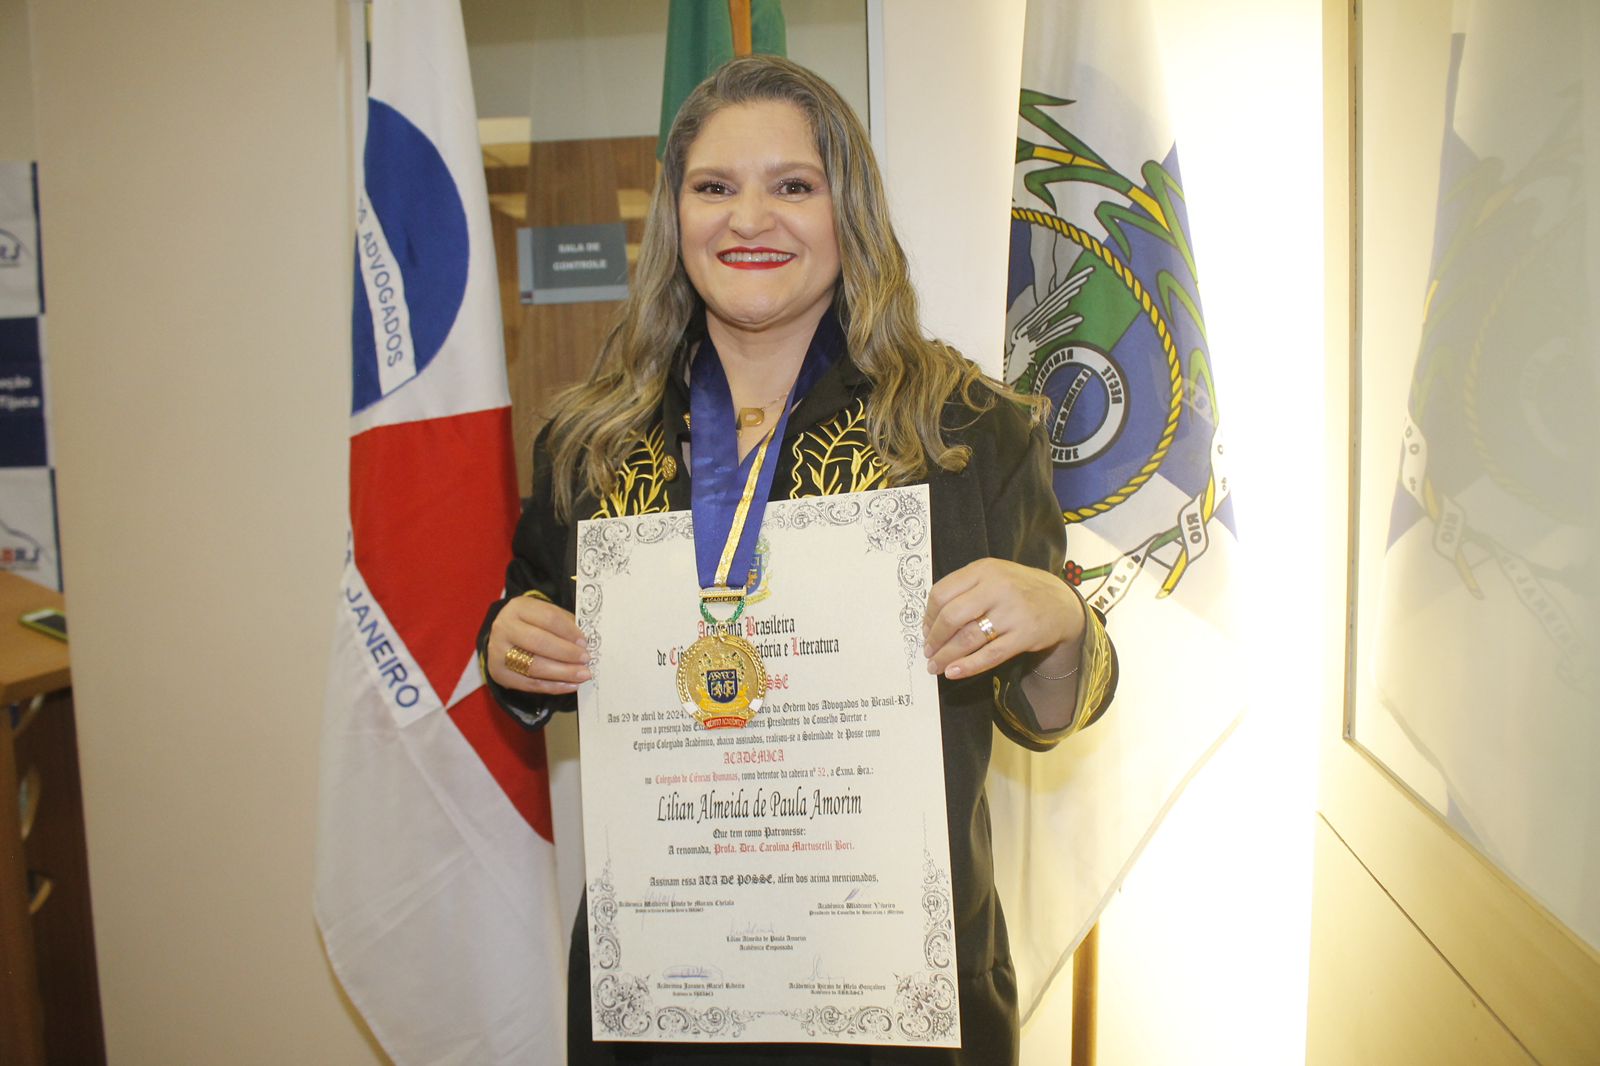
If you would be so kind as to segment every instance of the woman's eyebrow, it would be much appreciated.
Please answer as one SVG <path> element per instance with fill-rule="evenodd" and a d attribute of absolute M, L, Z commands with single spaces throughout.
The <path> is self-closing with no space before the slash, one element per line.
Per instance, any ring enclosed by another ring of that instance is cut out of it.
<path fill-rule="evenodd" d="M 809 170 L 821 173 L 823 168 L 819 163 L 803 160 L 791 160 L 770 165 L 767 169 L 772 172 L 803 170 Z"/>

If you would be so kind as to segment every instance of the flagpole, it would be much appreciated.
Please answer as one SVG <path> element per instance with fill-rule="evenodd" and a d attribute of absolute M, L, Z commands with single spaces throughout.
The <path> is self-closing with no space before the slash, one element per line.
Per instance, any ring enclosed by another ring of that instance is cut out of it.
<path fill-rule="evenodd" d="M 1098 981 L 1098 922 L 1088 932 L 1073 956 L 1071 1047 L 1070 1066 L 1094 1066 L 1096 1059 L 1096 1024 Z"/>
<path fill-rule="evenodd" d="M 749 56 L 753 49 L 753 32 L 750 0 L 729 0 L 730 22 L 731 20 L 733 47 L 735 56 Z"/>

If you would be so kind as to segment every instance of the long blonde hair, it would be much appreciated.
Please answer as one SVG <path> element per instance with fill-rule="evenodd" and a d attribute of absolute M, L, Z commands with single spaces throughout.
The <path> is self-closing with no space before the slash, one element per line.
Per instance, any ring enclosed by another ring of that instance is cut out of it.
<path fill-rule="evenodd" d="M 957 394 L 974 411 L 987 410 L 999 394 L 1038 410 L 1038 404 L 984 377 L 976 366 L 947 344 L 924 337 L 905 254 L 893 231 L 879 171 L 861 122 L 834 88 L 810 70 L 781 57 L 754 55 L 730 60 L 699 85 L 684 102 L 669 132 L 642 240 L 634 283 L 587 379 L 559 396 L 552 423 L 554 495 L 558 515 L 569 520 L 579 485 L 596 497 L 609 490 L 618 468 L 650 422 L 660 404 L 669 374 L 679 362 L 692 321 L 703 305 L 681 265 L 678 202 L 688 149 L 710 117 L 725 107 L 771 101 L 790 103 L 806 115 L 832 196 L 842 273 L 833 304 L 846 333 L 848 355 L 873 387 L 867 410 L 868 439 L 886 464 L 892 485 L 920 480 L 932 464 L 953 472 L 965 468 L 971 449 L 946 443 L 940 423 L 945 403 Z"/>

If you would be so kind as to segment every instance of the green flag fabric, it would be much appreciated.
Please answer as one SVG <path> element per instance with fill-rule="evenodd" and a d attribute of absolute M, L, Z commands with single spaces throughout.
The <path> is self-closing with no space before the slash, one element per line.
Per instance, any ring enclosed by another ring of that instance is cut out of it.
<path fill-rule="evenodd" d="M 683 101 L 700 82 L 719 66 L 734 57 L 733 27 L 727 0 L 671 0 L 666 40 L 666 62 L 663 83 L 663 95 L 657 153 L 659 157 L 672 123 Z M 759 54 L 786 55 L 786 27 L 780 0 L 750 0 L 752 51 Z"/>

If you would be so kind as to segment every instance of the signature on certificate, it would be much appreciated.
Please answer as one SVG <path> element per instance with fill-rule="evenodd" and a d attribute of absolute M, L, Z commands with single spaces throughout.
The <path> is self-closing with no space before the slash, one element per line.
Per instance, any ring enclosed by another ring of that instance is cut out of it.
<path fill-rule="evenodd" d="M 808 976 L 808 980 L 817 981 L 833 980 L 833 976 L 830 971 L 827 971 L 824 966 L 822 957 L 818 955 L 814 957 L 812 967 Z"/>

